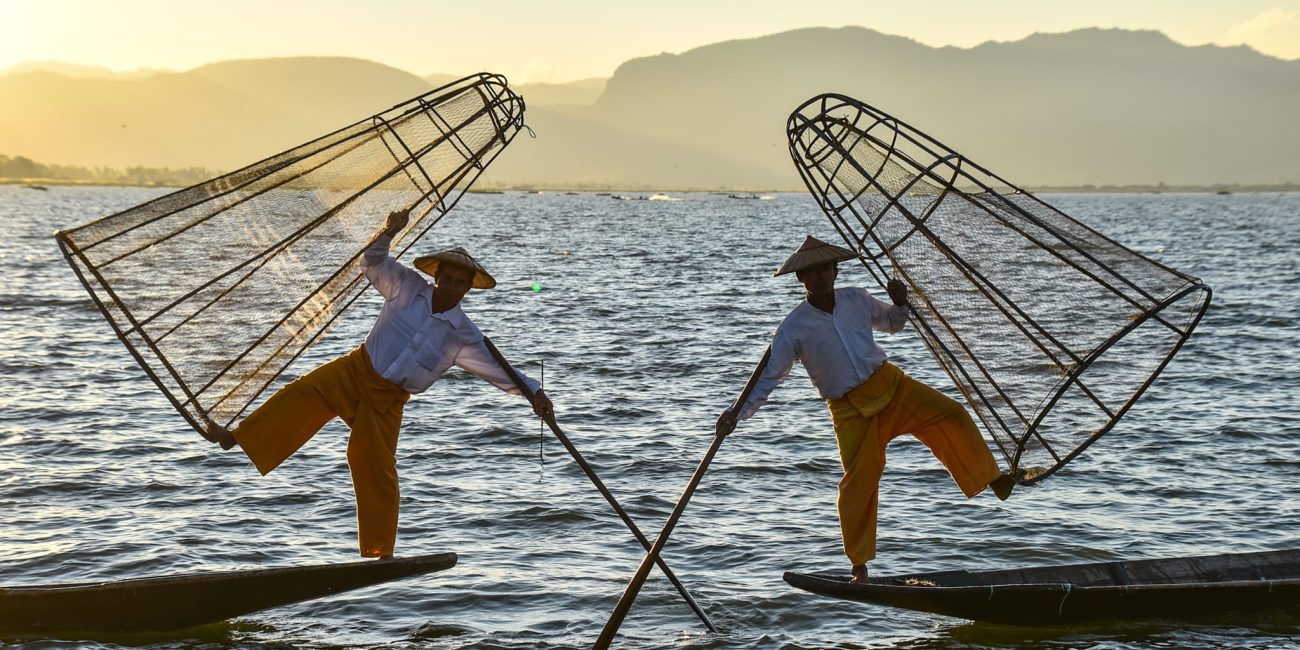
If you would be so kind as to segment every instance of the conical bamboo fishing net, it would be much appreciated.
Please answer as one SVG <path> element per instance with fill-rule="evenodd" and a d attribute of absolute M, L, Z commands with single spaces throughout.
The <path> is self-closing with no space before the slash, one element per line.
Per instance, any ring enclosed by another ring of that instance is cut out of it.
<path fill-rule="evenodd" d="M 807 101 L 792 113 L 788 123 L 790 152 L 803 180 L 843 239 L 882 286 L 890 276 L 903 280 L 911 287 L 913 327 L 975 411 L 1013 470 L 1026 470 L 1022 482 L 1033 483 L 1058 470 L 1114 426 L 1182 346 L 1208 307 L 1211 291 L 1199 281 L 1126 248 L 972 162 L 919 131 L 870 106 L 843 95 L 822 95 Z"/>
<path fill-rule="evenodd" d="M 439 221 L 523 125 L 524 103 L 498 75 L 479 74 L 447 85 L 320 138 L 234 172 L 85 225 L 55 234 L 64 254 L 98 306 L 130 352 L 192 426 L 200 430 L 206 418 L 232 427 L 274 380 L 345 312 L 367 286 L 359 267 L 361 255 L 391 211 L 413 207 L 410 224 L 394 241 L 393 254 L 400 255 Z"/>

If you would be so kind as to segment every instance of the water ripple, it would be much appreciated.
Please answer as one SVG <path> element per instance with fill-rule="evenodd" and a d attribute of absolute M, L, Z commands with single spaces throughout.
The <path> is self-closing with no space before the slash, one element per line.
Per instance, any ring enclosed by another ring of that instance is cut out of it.
<path fill-rule="evenodd" d="M 1119 426 L 1056 476 L 1001 503 L 986 494 L 966 501 L 922 445 L 905 438 L 892 445 L 881 494 L 878 573 L 991 568 L 1279 549 L 1300 545 L 1300 292 L 1300 194 L 1179 195 L 1051 195 L 1049 201 L 1106 233 L 1214 286 L 1216 299 L 1196 336 Z M 0 566 L 8 586 L 353 560 L 357 554 L 345 427 L 332 423 L 272 475 L 261 477 L 241 454 L 219 452 L 190 430 L 129 357 L 67 267 L 48 233 L 157 197 L 159 189 L 55 187 L 44 193 L 0 185 L 0 225 L 12 266 L 0 293 L 0 330 L 9 344 L 0 356 L 0 457 Z M 612 201 L 602 195 L 509 194 L 468 196 L 419 248 L 464 242 L 500 280 L 499 290 L 470 294 L 465 308 L 513 361 L 536 378 L 541 361 L 561 425 L 648 537 L 654 538 L 710 443 L 713 420 L 736 396 L 779 321 L 800 298 L 797 283 L 770 273 L 805 234 L 837 239 L 811 199 L 796 193 L 761 202 L 692 193 L 679 202 Z M 569 648 L 590 646 L 644 552 L 549 431 L 539 451 L 539 424 L 524 403 L 458 371 L 409 404 L 399 452 L 402 493 L 398 554 L 457 551 L 461 563 L 448 572 L 264 612 L 244 619 L 174 634 L 0 639 L 18 647 Z M 663 555 L 723 632 L 708 635 L 656 570 L 623 627 L 623 648 L 1026 648 L 1289 647 L 1300 645 L 1297 617 L 1241 622 L 1022 630 L 821 598 L 789 588 L 780 578 L 784 570 L 845 572 L 834 506 L 841 466 L 824 406 L 798 367 L 764 410 L 724 443 Z M 377 303 L 372 294 L 292 370 L 296 374 L 350 349 L 367 333 Z M 951 385 L 917 338 L 907 331 L 881 340 L 908 373 L 947 391 Z M 871 285 L 864 271 L 844 267 L 840 284 Z"/>

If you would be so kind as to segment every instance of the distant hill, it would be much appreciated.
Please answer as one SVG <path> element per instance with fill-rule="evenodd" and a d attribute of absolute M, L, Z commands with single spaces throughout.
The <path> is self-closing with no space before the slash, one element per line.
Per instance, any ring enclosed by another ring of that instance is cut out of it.
<path fill-rule="evenodd" d="M 223 62 L 180 73 L 161 73 L 142 79 L 75 79 L 46 72 L 32 72 L 0 76 L 0 153 L 25 156 L 58 164 L 124 166 L 238 168 L 363 118 L 432 88 L 412 74 L 368 61 L 327 56 Z"/>
<path fill-rule="evenodd" d="M 537 135 L 535 139 L 525 134 L 517 138 L 507 151 L 496 160 L 484 177 L 485 181 L 502 185 L 559 188 L 682 189 L 754 187 L 754 181 L 771 175 L 763 165 L 740 160 L 706 142 L 695 145 L 675 142 L 652 132 L 591 120 L 586 111 L 570 108 L 544 106 L 527 110 L 526 121 Z M 711 169 L 713 175 L 703 175 Z"/>
<path fill-rule="evenodd" d="M 184 74 L 160 74 L 142 80 L 74 79 L 42 71 L 0 77 L 0 147 L 4 152 L 59 164 L 123 167 L 135 165 L 182 167 L 197 166 L 232 169 L 275 152 L 277 145 L 289 146 L 299 138 L 301 122 L 295 115 L 202 78 Z"/>
<path fill-rule="evenodd" d="M 410 73 L 366 60 L 341 57 L 295 57 L 285 58 L 225 61 L 190 70 L 184 74 L 204 79 L 313 123 L 313 128 L 323 133 L 367 117 L 430 90 L 435 86 Z"/>
<path fill-rule="evenodd" d="M 467 75 L 441 74 L 429 74 L 421 78 L 434 87 L 442 86 L 453 82 Z"/>
<path fill-rule="evenodd" d="M 103 67 L 72 64 L 55 61 L 28 61 L 12 66 L 7 69 L 0 71 L 0 75 L 37 71 L 50 72 L 73 78 L 141 78 L 151 76 L 163 71 L 152 69 L 144 68 L 128 72 L 118 72 Z"/>
<path fill-rule="evenodd" d="M 603 93 L 608 79 L 604 78 L 589 78 L 565 83 L 540 83 L 524 84 L 519 87 L 519 91 L 530 105 L 544 106 L 559 105 L 590 105 L 596 102 Z"/>
<path fill-rule="evenodd" d="M 1010 180 L 1023 185 L 1264 184 L 1300 181 L 1300 128 L 1300 62 L 1270 58 L 1244 47 L 1182 46 L 1155 32 L 1089 29 L 966 48 L 934 48 L 860 27 L 804 29 L 627 61 L 608 79 L 515 86 L 528 102 L 527 120 L 539 137 L 521 137 L 490 169 L 484 180 L 513 185 L 800 189 L 787 151 L 784 130 L 789 111 L 814 94 L 831 91 L 855 96 L 921 129 Z M 0 75 L 0 154 L 74 165 L 236 168 L 374 113 L 455 78 L 447 74 L 420 77 L 372 62 L 334 56 L 226 62 L 138 79 L 116 76 L 89 78 L 33 71 Z"/>
<path fill-rule="evenodd" d="M 1061 34 L 1037 34 L 1014 43 L 989 43 L 970 49 L 929 47 L 910 40 L 855 27 L 806 29 L 628 61 L 616 71 L 589 117 L 594 121 L 637 129 L 683 145 L 706 143 L 740 161 L 761 161 L 769 174 L 755 182 L 760 186 L 797 184 L 786 149 L 784 129 L 788 114 L 802 101 L 818 93 L 833 91 L 851 95 L 912 124 L 1012 181 L 1023 184 L 1275 182 L 1300 179 L 1300 129 L 1294 128 L 1300 111 L 1300 63 L 1263 56 L 1247 48 L 1185 47 L 1158 33 L 1091 29 Z M 702 181 L 717 173 L 701 169 Z"/>
<path fill-rule="evenodd" d="M 563 83 L 537 83 L 519 84 L 511 83 L 511 87 L 525 98 L 528 107 L 541 106 L 590 105 L 596 102 L 604 90 L 608 78 L 596 77 Z M 431 74 L 422 78 L 434 86 L 440 86 L 456 80 L 460 76 L 441 74 Z"/>

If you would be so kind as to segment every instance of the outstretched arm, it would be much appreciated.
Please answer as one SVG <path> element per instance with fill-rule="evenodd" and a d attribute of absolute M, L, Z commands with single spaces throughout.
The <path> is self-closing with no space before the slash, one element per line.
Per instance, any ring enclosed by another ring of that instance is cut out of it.
<path fill-rule="evenodd" d="M 895 306 L 904 306 L 908 304 L 908 297 L 909 289 L 907 285 L 897 278 L 891 278 L 887 284 L 887 292 Z"/>
<path fill-rule="evenodd" d="M 731 407 L 723 411 L 715 424 L 715 435 L 724 436 L 734 431 L 739 420 L 748 419 L 765 403 L 771 392 L 787 378 L 795 360 L 794 342 L 778 331 L 770 348 L 770 357 L 765 358 L 765 364 L 759 377 L 754 381 L 752 391 L 736 413 Z"/>
<path fill-rule="evenodd" d="M 456 356 L 455 365 L 476 375 L 504 391 L 513 394 L 524 394 L 507 371 L 494 357 L 488 349 L 485 340 L 481 339 L 476 343 L 464 346 Z M 554 409 L 551 401 L 541 388 L 539 383 L 512 367 L 511 368 L 532 395 L 532 403 L 535 414 L 544 418 L 553 417 Z"/>
<path fill-rule="evenodd" d="M 720 415 L 715 423 L 715 435 L 720 436 L 725 436 L 734 431 L 737 425 L 737 419 L 730 409 L 726 409 Z"/>
<path fill-rule="evenodd" d="M 872 329 L 883 332 L 894 333 L 900 331 L 906 324 L 910 311 L 908 300 L 909 289 L 907 284 L 896 278 L 892 278 L 886 285 L 887 292 L 892 302 L 892 305 L 876 298 L 863 290 L 871 309 Z"/>
<path fill-rule="evenodd" d="M 363 271 L 366 277 L 381 295 L 388 299 L 393 297 L 399 289 L 402 278 L 406 270 L 396 259 L 390 256 L 389 251 L 393 238 L 406 226 L 409 220 L 409 210 L 398 210 L 389 214 L 384 224 L 369 247 L 365 250 L 362 260 Z"/>
<path fill-rule="evenodd" d="M 534 395 L 533 405 L 534 413 L 538 416 L 544 419 L 550 419 L 554 417 L 554 407 L 549 397 L 545 394 L 543 389 L 539 389 Z"/>

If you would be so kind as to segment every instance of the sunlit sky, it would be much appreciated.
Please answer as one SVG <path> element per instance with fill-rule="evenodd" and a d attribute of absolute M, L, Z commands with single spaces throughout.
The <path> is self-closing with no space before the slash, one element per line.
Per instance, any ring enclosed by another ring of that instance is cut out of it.
<path fill-rule="evenodd" d="M 1263 53 L 1286 59 L 1300 59 L 1300 0 L 930 0 L 920 3 L 868 0 L 662 0 L 630 2 L 615 0 L 503 0 L 476 2 L 383 0 L 0 0 L 0 71 L 25 61 L 53 60 L 127 71 L 142 68 L 185 70 L 220 60 L 308 55 L 352 56 L 372 60 L 420 75 L 488 70 L 504 73 L 517 82 L 561 82 L 612 74 L 620 63 L 634 57 L 681 51 L 720 41 L 760 36 L 802 27 L 856 25 L 912 38 L 928 45 L 970 47 L 989 40 L 1017 40 L 1035 32 L 1061 32 L 1084 27 L 1111 27 L 1157 30 L 1184 44 L 1249 45 Z"/>

